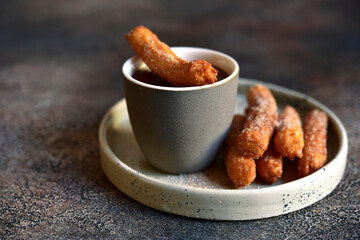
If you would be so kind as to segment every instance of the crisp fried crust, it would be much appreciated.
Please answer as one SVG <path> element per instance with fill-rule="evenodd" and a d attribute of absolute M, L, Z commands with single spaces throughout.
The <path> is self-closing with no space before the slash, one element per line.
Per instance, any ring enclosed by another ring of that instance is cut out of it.
<path fill-rule="evenodd" d="M 272 145 L 274 144 L 270 144 L 268 148 L 263 155 L 263 156 L 256 160 L 256 164 L 257 172 L 262 179 L 271 184 L 276 183 L 277 179 L 281 177 L 283 172 L 283 163 L 282 156 L 274 150 L 273 146 Z"/>
<path fill-rule="evenodd" d="M 244 122 L 246 117 L 239 115 L 235 115 L 232 122 L 229 133 L 227 137 L 223 153 L 224 161 L 226 167 L 227 173 L 230 179 L 234 184 L 237 188 L 249 185 L 252 181 L 253 182 L 256 176 L 256 169 L 255 162 L 252 158 L 242 155 L 238 148 L 237 138 L 243 127 Z"/>
<path fill-rule="evenodd" d="M 238 140 L 239 147 L 245 156 L 250 157 L 254 159 L 261 157 L 267 148 L 269 144 L 274 128 L 277 117 L 277 105 L 275 99 L 268 88 L 262 85 L 254 85 L 248 92 L 247 98 L 249 106 L 246 111 L 246 119 L 243 130 L 239 135 Z"/>
<path fill-rule="evenodd" d="M 283 157 L 287 157 L 292 160 L 296 157 L 302 157 L 302 150 L 304 146 L 303 133 L 301 122 L 299 115 L 293 107 L 289 106 L 285 106 L 281 112 L 279 116 L 276 131 L 276 135 L 274 141 L 274 147 L 276 151 L 280 153 Z"/>
<path fill-rule="evenodd" d="M 303 129 L 304 131 L 304 140 L 303 157 L 299 159 L 299 176 L 302 177 L 306 176 L 314 172 L 322 167 L 326 163 L 327 157 L 326 140 L 327 142 L 327 125 L 328 119 L 327 114 L 319 110 L 313 110 L 306 115 L 304 119 Z"/>
<path fill-rule="evenodd" d="M 158 37 L 147 28 L 143 26 L 138 26 L 126 35 L 126 37 L 132 47 L 151 70 L 157 74 L 164 80 L 175 86 L 194 86 L 211 84 L 217 81 L 217 70 L 211 66 L 211 64 L 203 60 L 186 61 L 176 56 L 169 46 L 159 40 Z"/>

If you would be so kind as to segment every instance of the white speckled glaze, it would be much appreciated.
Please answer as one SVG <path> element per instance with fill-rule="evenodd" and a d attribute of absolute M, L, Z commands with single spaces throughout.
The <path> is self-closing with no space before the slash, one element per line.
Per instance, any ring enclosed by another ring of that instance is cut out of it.
<path fill-rule="evenodd" d="M 286 103 L 294 106 L 302 116 L 311 109 L 318 108 L 326 112 L 329 116 L 328 139 L 328 151 L 329 155 L 327 164 L 322 168 L 309 176 L 299 179 L 288 177 L 296 170 L 296 166 L 284 166 L 290 169 L 283 178 L 273 185 L 269 185 L 258 179 L 248 187 L 240 189 L 233 189 L 228 181 L 220 155 L 213 165 L 202 171 L 190 174 L 170 175 L 159 171 L 150 165 L 145 159 L 136 143 L 128 117 L 125 100 L 122 100 L 112 107 L 102 120 L 99 132 L 101 162 L 103 169 L 110 180 L 117 188 L 140 203 L 159 210 L 180 215 L 197 218 L 220 220 L 245 220 L 265 218 L 284 214 L 295 211 L 315 203 L 333 191 L 342 178 L 345 169 L 348 145 L 346 131 L 337 116 L 325 106 L 312 98 L 297 92 L 273 85 L 252 80 L 240 79 L 235 112 L 242 113 L 246 105 L 245 94 L 251 85 L 261 83 L 269 87 L 276 99 L 280 110 Z"/>

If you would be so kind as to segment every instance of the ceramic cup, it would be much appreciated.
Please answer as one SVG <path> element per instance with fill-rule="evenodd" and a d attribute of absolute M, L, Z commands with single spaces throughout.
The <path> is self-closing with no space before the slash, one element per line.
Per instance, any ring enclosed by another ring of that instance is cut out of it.
<path fill-rule="evenodd" d="M 239 67 L 236 61 L 226 54 L 213 50 L 189 47 L 175 47 L 171 49 L 180 57 L 187 60 L 205 60 L 226 72 L 230 76 L 213 84 L 201 86 L 187 87 L 166 87 L 147 84 L 137 80 L 132 77 L 135 71 L 146 67 L 143 61 L 137 56 L 128 59 L 123 66 L 125 96 L 131 125 L 137 142 L 146 159 L 156 168 L 165 172 L 175 174 L 195 172 L 205 168 L 216 156 L 228 132 L 233 116 L 237 93 Z"/>

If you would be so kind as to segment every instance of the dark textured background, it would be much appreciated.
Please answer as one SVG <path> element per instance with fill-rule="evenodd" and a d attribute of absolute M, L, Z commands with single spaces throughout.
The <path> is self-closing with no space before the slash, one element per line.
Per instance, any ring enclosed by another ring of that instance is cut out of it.
<path fill-rule="evenodd" d="M 359 187 L 360 143 L 360 3 L 354 0 L 340 1 L 325 0 L 303 1 L 175 1 L 139 1 L 135 0 L 111 1 L 82 0 L 64 1 L 35 0 L 31 1 L 11 0 L 2 0 L 0 6 L 0 238 L 42 238 L 61 239 L 82 238 L 86 239 L 121 238 L 235 238 L 266 239 L 270 238 L 307 239 L 323 238 L 342 239 L 360 239 L 359 220 L 360 191 Z M 348 132 L 349 140 L 349 157 L 344 179 L 334 191 L 324 199 L 305 209 L 282 216 L 255 221 L 235 222 L 221 222 L 192 219 L 163 213 L 140 204 L 120 192 L 108 181 L 101 168 L 99 161 L 97 133 L 100 120 L 110 106 L 123 97 L 121 67 L 125 60 L 134 54 L 124 38 L 124 34 L 138 24 L 146 25 L 171 46 L 197 46 L 219 50 L 233 56 L 240 64 L 242 77 L 257 79 L 280 85 L 308 94 L 329 106 L 342 120 Z"/>

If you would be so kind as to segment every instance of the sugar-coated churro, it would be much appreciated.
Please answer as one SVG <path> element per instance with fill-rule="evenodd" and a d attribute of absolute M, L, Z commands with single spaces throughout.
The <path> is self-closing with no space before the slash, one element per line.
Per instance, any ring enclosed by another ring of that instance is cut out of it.
<path fill-rule="evenodd" d="M 151 70 L 157 74 L 164 80 L 175 86 L 196 86 L 200 85 L 211 84 L 217 81 L 217 70 L 211 66 L 211 64 L 203 60 L 186 61 L 176 56 L 176 54 L 171 50 L 169 46 L 159 40 L 158 37 L 147 28 L 143 26 L 138 26 L 127 34 L 126 37 L 132 47 L 135 51 L 142 59 Z"/>
<path fill-rule="evenodd" d="M 242 130 L 245 119 L 245 117 L 240 115 L 234 115 L 232 123 L 225 144 L 223 155 L 224 161 L 226 167 L 227 173 L 230 179 L 234 184 L 237 188 L 249 185 L 252 181 L 253 182 L 256 176 L 256 169 L 255 162 L 252 158 L 245 156 L 239 151 L 238 146 L 237 138 L 241 130 Z"/>
<path fill-rule="evenodd" d="M 275 99 L 268 88 L 262 85 L 255 85 L 248 90 L 247 98 L 249 106 L 246 111 L 246 120 L 244 124 L 244 128 L 238 137 L 238 141 L 239 147 L 245 156 L 250 157 L 254 159 L 261 157 L 267 148 L 271 138 L 277 117 L 277 105 Z"/>
<path fill-rule="evenodd" d="M 319 110 L 313 110 L 306 115 L 304 119 L 303 127 L 304 133 L 304 141 L 303 156 L 299 160 L 298 172 L 300 177 L 306 176 L 314 172 L 322 167 L 326 163 L 327 157 L 326 140 L 327 142 L 327 125 L 328 119 L 327 114 Z"/>
<path fill-rule="evenodd" d="M 302 150 L 304 146 L 303 132 L 299 115 L 293 107 L 289 106 L 285 106 L 279 115 L 276 130 L 276 134 L 274 140 L 274 147 L 276 151 L 280 153 L 283 157 L 287 157 L 292 160 L 296 157 L 302 157 Z"/>
<path fill-rule="evenodd" d="M 268 148 L 264 153 L 263 156 L 256 160 L 256 164 L 257 172 L 262 179 L 271 184 L 275 183 L 282 175 L 283 171 L 283 163 L 282 156 L 274 150 L 273 145 L 274 144 L 270 144 Z"/>

